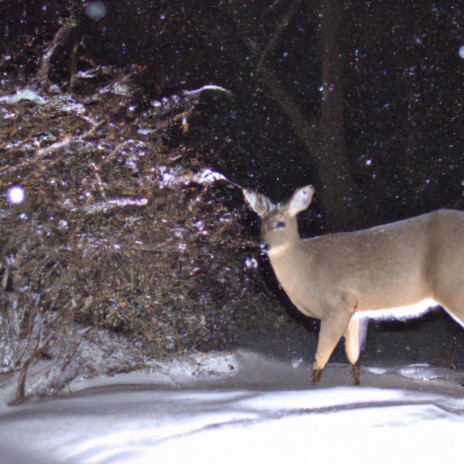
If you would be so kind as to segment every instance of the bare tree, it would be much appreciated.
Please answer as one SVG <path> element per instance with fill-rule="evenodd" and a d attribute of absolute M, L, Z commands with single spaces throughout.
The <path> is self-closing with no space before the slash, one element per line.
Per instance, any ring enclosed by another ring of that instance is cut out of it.
<path fill-rule="evenodd" d="M 291 122 L 291 127 L 307 148 L 310 159 L 309 165 L 315 170 L 314 177 L 318 182 L 318 201 L 324 216 L 325 224 L 330 231 L 358 227 L 363 224 L 363 215 L 355 200 L 354 194 L 356 187 L 352 178 L 349 163 L 347 159 L 343 126 L 343 56 L 340 45 L 342 39 L 343 13 L 342 2 L 338 0 L 323 0 L 319 8 L 320 25 L 319 30 L 319 44 L 321 68 L 321 88 L 320 117 L 316 120 L 309 120 L 307 115 L 302 113 L 297 102 L 276 76 L 270 63 L 270 57 L 281 36 L 301 6 L 301 0 L 294 0 L 282 18 L 257 61 L 256 69 L 272 95 Z M 247 32 L 235 21 L 244 42 L 248 43 Z M 347 215 L 347 205 L 350 209 Z"/>

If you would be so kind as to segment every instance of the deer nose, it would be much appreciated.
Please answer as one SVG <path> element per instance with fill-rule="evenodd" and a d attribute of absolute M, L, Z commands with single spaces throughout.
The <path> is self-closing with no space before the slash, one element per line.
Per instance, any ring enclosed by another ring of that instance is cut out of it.
<path fill-rule="evenodd" d="M 315 193 L 315 189 L 312 185 L 308 185 L 303 188 L 303 192 L 306 194 L 313 194 Z"/>

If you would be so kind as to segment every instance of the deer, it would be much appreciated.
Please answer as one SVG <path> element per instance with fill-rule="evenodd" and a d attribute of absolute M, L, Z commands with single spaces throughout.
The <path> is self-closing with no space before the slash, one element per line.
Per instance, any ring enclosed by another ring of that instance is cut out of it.
<path fill-rule="evenodd" d="M 308 208 L 312 202 L 315 191 L 314 186 L 308 185 L 297 189 L 286 203 L 274 204 L 266 196 L 249 189 L 242 189 L 246 203 L 261 219 L 261 237 L 267 247 L 267 255 L 278 282 L 299 311 L 305 315 L 320 320 L 320 329 L 312 376 L 312 385 L 318 384 L 323 370 L 339 341 L 344 337 L 346 355 L 352 367 L 354 384 L 359 386 L 360 380 L 358 360 L 365 341 L 368 321 L 372 319 L 402 319 L 418 317 L 440 305 L 464 329 L 464 211 L 441 209 L 411 218 L 358 231 L 327 234 L 301 240 L 298 229 L 297 215 Z"/>

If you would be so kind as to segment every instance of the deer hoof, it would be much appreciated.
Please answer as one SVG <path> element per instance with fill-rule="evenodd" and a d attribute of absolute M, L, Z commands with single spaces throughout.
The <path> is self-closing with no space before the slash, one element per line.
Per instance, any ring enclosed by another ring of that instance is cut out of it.
<path fill-rule="evenodd" d="M 359 386 L 360 384 L 360 372 L 359 367 L 356 363 L 355 365 L 352 365 L 353 380 L 353 384 L 356 386 Z"/>
<path fill-rule="evenodd" d="M 312 385 L 316 385 L 319 383 L 322 373 L 322 369 L 319 369 L 315 368 L 314 370 L 313 368 L 312 379 Z"/>

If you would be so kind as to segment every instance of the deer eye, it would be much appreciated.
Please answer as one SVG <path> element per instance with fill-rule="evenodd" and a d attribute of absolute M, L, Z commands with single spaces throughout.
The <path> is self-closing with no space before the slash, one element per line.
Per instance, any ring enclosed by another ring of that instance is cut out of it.
<path fill-rule="evenodd" d="M 273 226 L 275 226 L 272 228 L 276 229 L 283 228 L 286 226 L 284 222 L 282 221 L 276 221 Z"/>

